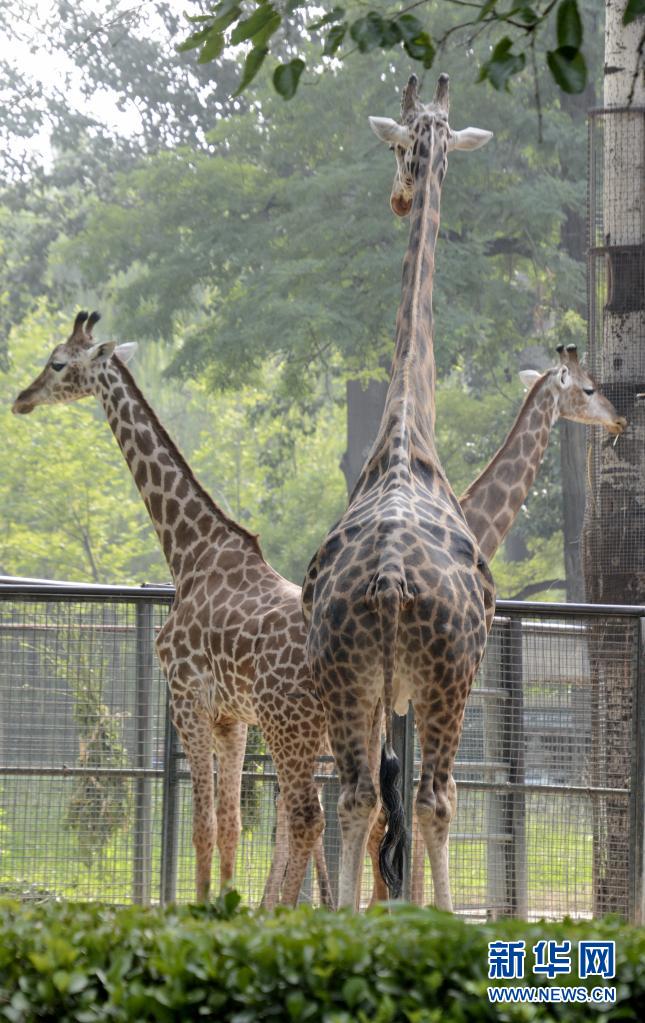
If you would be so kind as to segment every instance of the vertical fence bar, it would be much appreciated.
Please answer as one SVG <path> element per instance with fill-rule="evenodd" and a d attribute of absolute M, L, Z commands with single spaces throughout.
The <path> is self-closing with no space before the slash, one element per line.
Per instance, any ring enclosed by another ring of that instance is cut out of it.
<path fill-rule="evenodd" d="M 406 829 L 410 838 L 410 847 L 404 861 L 404 875 L 402 891 L 402 899 L 410 900 L 411 890 L 411 871 L 412 851 L 411 844 L 413 824 L 414 757 L 414 712 L 410 703 L 406 715 L 393 714 L 393 748 L 398 757 L 401 768 L 401 787 Z"/>
<path fill-rule="evenodd" d="M 325 829 L 323 835 L 323 846 L 328 872 L 330 887 L 334 904 L 337 905 L 340 868 L 340 852 L 341 840 L 337 806 L 340 793 L 340 788 L 338 776 L 334 773 L 324 782 L 322 790 L 322 802 L 325 819 Z"/>
<path fill-rule="evenodd" d="M 503 678 L 508 696 L 504 735 L 506 747 L 504 753 L 509 765 L 509 782 L 518 785 L 525 784 L 525 761 L 526 739 L 524 725 L 523 655 L 522 644 L 522 619 L 511 615 L 508 625 L 506 654 Z M 526 919 L 528 912 L 527 846 L 526 839 L 526 797 L 524 791 L 514 791 L 506 799 L 506 824 L 505 829 L 511 840 L 506 847 L 506 867 L 508 906 L 509 915 Z"/>
<path fill-rule="evenodd" d="M 148 600 L 136 604 L 136 668 L 135 731 L 136 737 L 135 764 L 137 769 L 146 770 L 152 767 L 152 696 L 153 662 L 152 605 Z M 150 903 L 151 889 L 152 834 L 152 783 L 149 777 L 140 777 L 135 780 L 134 857 L 133 870 L 133 901 L 146 905 Z"/>
<path fill-rule="evenodd" d="M 160 900 L 162 905 L 176 901 L 178 851 L 179 815 L 179 791 L 178 762 L 180 755 L 179 741 L 172 719 L 169 689 L 166 694 L 165 734 L 163 776 L 161 856 L 160 883 Z"/>
<path fill-rule="evenodd" d="M 525 780 L 525 745 L 522 649 L 522 620 L 512 615 L 500 623 L 501 634 L 498 692 L 489 694 L 484 705 L 484 759 L 492 773 L 490 777 L 500 788 L 487 794 L 486 830 L 488 834 L 487 899 L 490 915 L 494 918 L 500 915 L 526 917 L 528 913 L 525 793 L 521 791 L 504 791 L 505 783 L 522 785 Z"/>
<path fill-rule="evenodd" d="M 509 902 L 507 887 L 506 854 L 505 844 L 508 837 L 505 830 L 506 822 L 506 803 L 509 797 L 502 791 L 509 778 L 509 764 L 504 758 L 505 740 L 504 734 L 508 695 L 504 683 L 504 678 L 508 665 L 508 648 L 507 635 L 509 627 L 509 618 L 499 620 L 498 628 L 500 632 L 499 645 L 490 643 L 487 654 L 485 680 L 487 692 L 483 702 L 482 743 L 485 768 L 485 779 L 497 786 L 485 793 L 485 830 L 487 862 L 486 867 L 486 905 L 489 918 L 494 919 L 506 913 Z M 498 656 L 496 663 L 493 658 L 496 652 Z"/>
<path fill-rule="evenodd" d="M 629 849 L 630 869 L 629 892 L 629 921 L 639 927 L 645 923 L 645 662 L 645 618 L 641 618 L 637 624 L 633 686 L 633 732 L 632 771 L 630 789 L 630 840 Z"/>

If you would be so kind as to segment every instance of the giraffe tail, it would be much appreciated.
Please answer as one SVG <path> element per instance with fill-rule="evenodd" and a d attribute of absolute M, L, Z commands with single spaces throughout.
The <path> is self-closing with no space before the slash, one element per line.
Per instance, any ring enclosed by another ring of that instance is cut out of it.
<path fill-rule="evenodd" d="M 399 898 L 402 890 L 405 864 L 409 842 L 400 787 L 401 766 L 392 744 L 393 692 L 398 626 L 401 607 L 406 605 L 400 586 L 395 584 L 378 590 L 376 602 L 379 608 L 382 634 L 383 666 L 384 683 L 383 702 L 385 721 L 385 740 L 381 751 L 380 774 L 380 789 L 386 824 L 386 830 L 379 848 L 379 866 L 391 898 Z"/>

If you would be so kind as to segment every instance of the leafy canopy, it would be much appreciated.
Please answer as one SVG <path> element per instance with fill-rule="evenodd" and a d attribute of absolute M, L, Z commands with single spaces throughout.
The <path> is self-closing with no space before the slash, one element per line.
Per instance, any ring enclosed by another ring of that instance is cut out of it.
<path fill-rule="evenodd" d="M 353 53 L 404 51 L 408 58 L 428 71 L 452 34 L 459 33 L 469 48 L 483 35 L 493 41 L 492 52 L 481 68 L 479 81 L 487 81 L 497 90 L 507 89 L 512 78 L 525 68 L 528 52 L 534 59 L 536 40 L 555 31 L 556 46 L 547 52 L 547 67 L 560 89 L 567 93 L 581 93 L 587 82 L 587 63 L 582 49 L 583 29 L 578 0 L 552 0 L 546 3 L 519 0 L 509 5 L 508 0 L 448 0 L 459 12 L 459 20 L 445 26 L 433 0 L 423 0 L 415 4 L 392 4 L 389 14 L 351 1 L 344 7 L 327 0 L 315 5 L 316 14 L 310 15 L 311 5 L 294 0 L 280 3 L 269 0 L 219 0 L 210 14 L 187 16 L 194 30 L 178 47 L 180 53 L 197 50 L 199 64 L 208 64 L 221 56 L 226 48 L 246 44 L 246 55 L 235 95 L 244 93 L 270 55 L 279 61 L 272 74 L 273 88 L 285 99 L 293 98 L 307 64 L 303 40 L 314 40 L 317 49 L 308 57 L 312 63 L 341 60 Z M 643 0 L 630 0 L 625 16 L 629 21 L 637 16 Z"/>

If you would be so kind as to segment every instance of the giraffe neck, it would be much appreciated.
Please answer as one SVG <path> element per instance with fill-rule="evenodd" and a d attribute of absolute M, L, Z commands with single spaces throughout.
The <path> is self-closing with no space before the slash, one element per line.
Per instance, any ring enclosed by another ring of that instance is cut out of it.
<path fill-rule="evenodd" d="M 229 541 L 238 552 L 241 560 L 246 555 L 263 560 L 256 537 L 228 518 L 199 483 L 139 389 L 129 371 L 115 356 L 97 367 L 93 383 L 94 393 L 103 406 L 110 426 L 121 449 L 157 534 L 175 584 L 193 568 L 199 558 L 209 549 L 220 548 Z"/>
<path fill-rule="evenodd" d="M 484 556 L 489 560 L 495 554 L 514 521 L 533 483 L 547 446 L 551 430 L 558 417 L 558 408 L 556 395 L 551 385 L 549 373 L 536 382 L 527 396 L 515 422 L 504 443 L 486 467 L 460 498 L 461 508 Z"/>
<path fill-rule="evenodd" d="M 433 345 L 433 317 L 432 302 L 435 249 L 440 220 L 440 194 L 445 165 L 445 148 L 433 128 L 427 138 L 418 140 L 418 168 L 411 212 L 409 239 L 403 265 L 401 298 L 397 315 L 395 349 L 392 367 L 391 382 L 386 403 L 385 417 L 400 416 L 409 431 L 412 443 L 433 460 L 437 461 L 434 436 L 435 410 L 435 365 Z"/>
<path fill-rule="evenodd" d="M 420 471 L 426 480 L 444 478 L 436 451 L 434 435 L 435 411 L 435 365 L 434 361 L 432 297 L 435 246 L 439 227 L 439 210 L 441 186 L 445 167 L 445 150 L 432 128 L 427 140 L 418 140 L 419 165 L 412 204 L 409 239 L 403 265 L 401 298 L 397 315 L 395 348 L 388 391 L 377 437 L 354 488 L 350 500 L 370 491 L 388 469 L 403 462 L 414 471 Z"/>

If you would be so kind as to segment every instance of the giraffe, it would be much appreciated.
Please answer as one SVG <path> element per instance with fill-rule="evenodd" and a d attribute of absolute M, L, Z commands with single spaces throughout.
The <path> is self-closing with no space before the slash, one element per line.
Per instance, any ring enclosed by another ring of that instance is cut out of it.
<path fill-rule="evenodd" d="M 391 196 L 392 210 L 400 216 L 411 215 L 409 240 L 403 266 L 402 295 L 397 318 L 395 352 L 385 406 L 377 437 L 349 500 L 348 510 L 328 534 L 307 568 L 303 589 L 303 612 L 308 625 L 307 657 L 322 704 L 341 786 L 338 810 L 342 839 L 339 904 L 356 908 L 360 873 L 369 830 L 377 805 L 375 749 L 385 715 L 385 739 L 381 752 L 379 784 L 387 827 L 380 851 L 380 870 L 393 898 L 400 894 L 407 841 L 398 786 L 399 764 L 392 746 L 392 715 L 412 702 L 421 744 L 422 769 L 415 807 L 430 858 L 438 907 L 452 909 L 448 872 L 448 832 L 457 801 L 452 769 L 461 731 L 466 698 L 483 653 L 494 610 L 493 580 L 439 462 L 434 439 L 434 378 L 432 288 L 440 197 L 449 148 L 472 149 L 484 144 L 492 135 L 474 128 L 454 133 L 448 125 L 449 92 L 448 75 L 440 75 L 432 104 L 421 104 L 414 74 L 403 91 L 400 124 L 385 118 L 370 118 L 375 133 L 394 148 L 398 164 Z"/>
<path fill-rule="evenodd" d="M 603 427 L 612 435 L 623 432 L 626 424 L 578 359 L 576 345 L 557 345 L 558 364 L 541 374 L 531 370 L 520 371 L 520 378 L 529 389 L 514 424 L 497 452 L 459 500 L 463 513 L 484 555 L 491 560 L 515 519 L 539 470 L 553 426 L 559 417 Z M 374 882 L 371 903 L 387 899 L 387 890 L 378 867 L 378 852 L 385 828 L 382 813 L 370 832 L 368 850 L 372 863 Z M 423 872 L 425 851 L 415 822 L 411 894 L 412 902 L 421 903 L 423 894 Z M 279 802 L 276 836 L 277 853 L 271 868 L 279 872 L 281 864 L 280 851 L 287 846 L 287 820 Z M 324 748 L 325 737 L 323 733 L 315 742 L 318 749 Z"/>
<path fill-rule="evenodd" d="M 14 400 L 14 413 L 30 413 L 37 405 L 63 403 L 94 395 L 101 403 L 155 528 L 176 588 L 172 609 L 157 638 L 156 649 L 170 688 L 173 719 L 190 766 L 193 794 L 193 841 L 196 853 L 196 892 L 199 900 L 208 898 L 215 840 L 218 846 L 222 888 L 231 883 L 240 831 L 240 785 L 248 724 L 259 724 L 273 756 L 288 821 L 289 859 L 280 876 L 282 902 L 295 903 L 311 851 L 316 847 L 323 902 L 331 899 L 318 839 L 325 825 L 313 774 L 319 739 L 324 736 L 324 718 L 305 665 L 299 588 L 279 575 L 264 561 L 257 537 L 227 516 L 204 490 L 142 394 L 126 365 L 137 345 L 94 341 L 93 330 L 100 314 L 80 312 L 67 341 L 55 346 L 41 374 Z M 214 800 L 213 745 L 218 759 L 217 809 Z M 275 884 L 266 900 L 278 898 Z"/>
<path fill-rule="evenodd" d="M 520 378 L 529 389 L 513 425 L 502 445 L 482 471 L 459 498 L 462 511 L 483 555 L 489 560 L 493 558 L 513 523 L 534 481 L 544 456 L 553 427 L 559 418 L 604 427 L 610 435 L 620 435 L 628 423 L 601 392 L 597 384 L 579 361 L 576 346 L 559 344 L 556 349 L 559 359 L 557 364 L 542 374 L 532 370 L 520 371 Z M 386 889 L 376 867 L 378 862 L 378 848 L 384 832 L 384 822 L 382 813 L 370 834 L 368 847 L 374 870 L 373 902 L 386 898 Z M 411 892 L 412 901 L 420 904 L 423 896 L 424 850 L 415 822 Z"/>

